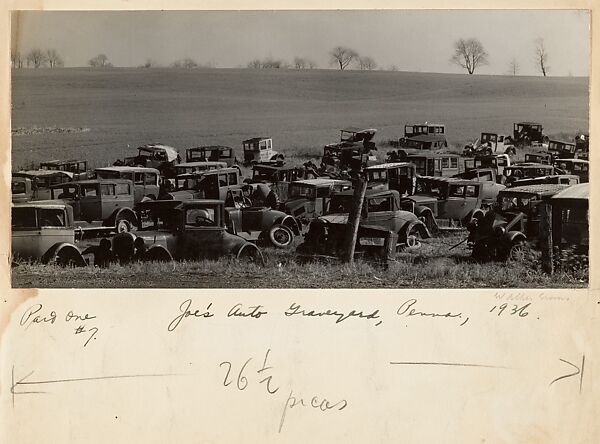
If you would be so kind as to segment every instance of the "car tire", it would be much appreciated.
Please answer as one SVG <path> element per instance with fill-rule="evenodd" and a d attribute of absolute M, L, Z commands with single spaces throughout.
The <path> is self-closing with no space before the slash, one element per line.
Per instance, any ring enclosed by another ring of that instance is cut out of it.
<path fill-rule="evenodd" d="M 70 268 L 83 266 L 82 261 L 81 263 L 81 258 L 75 251 L 70 248 L 66 248 L 59 251 L 55 258 L 55 263 L 62 267 L 68 267 Z"/>
<path fill-rule="evenodd" d="M 130 232 L 131 230 L 131 223 L 126 219 L 117 219 L 115 223 L 115 231 L 118 233 L 123 233 Z"/>
<path fill-rule="evenodd" d="M 268 235 L 270 243 L 277 248 L 288 248 L 292 243 L 294 238 L 294 234 L 290 228 L 286 226 L 280 224 L 276 224 L 270 228 Z"/>
<path fill-rule="evenodd" d="M 525 241 L 521 240 L 516 240 L 518 241 L 513 242 L 507 252 L 507 259 L 512 262 L 523 262 L 525 258 L 527 251 L 527 247 Z"/>

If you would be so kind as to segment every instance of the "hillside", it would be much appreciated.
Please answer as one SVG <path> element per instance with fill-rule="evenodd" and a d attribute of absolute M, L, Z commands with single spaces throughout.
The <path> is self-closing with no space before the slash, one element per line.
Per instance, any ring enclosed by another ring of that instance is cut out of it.
<path fill-rule="evenodd" d="M 76 69 L 13 70 L 12 127 L 24 129 L 13 137 L 13 167 L 19 167 L 50 158 L 86 158 L 95 166 L 110 164 L 116 159 L 128 155 L 139 145 L 158 141 L 180 148 L 208 144 L 224 144 L 239 148 L 244 138 L 260 135 L 273 136 L 275 148 L 285 152 L 318 153 L 323 145 L 337 140 L 339 128 L 346 126 L 373 127 L 379 129 L 376 142 L 400 137 L 405 123 L 424 121 L 446 123 L 450 143 L 461 147 L 483 130 L 507 133 L 512 130 L 512 123 L 519 120 L 533 120 L 542 122 L 547 134 L 566 137 L 588 128 L 588 78 L 562 78 L 479 76 L 393 72 L 314 70 L 310 71 L 223 69 L 201 70 L 147 69 L 119 69 L 97 70 L 80 68 Z M 30 131 L 35 127 L 72 128 L 71 132 Z"/>

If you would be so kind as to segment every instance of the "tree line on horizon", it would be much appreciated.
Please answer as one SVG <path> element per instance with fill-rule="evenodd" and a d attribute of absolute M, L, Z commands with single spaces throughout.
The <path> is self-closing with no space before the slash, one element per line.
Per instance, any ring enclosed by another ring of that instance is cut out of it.
<path fill-rule="evenodd" d="M 461 39 L 454 42 L 454 53 L 450 59 L 450 63 L 465 69 L 469 75 L 473 75 L 481 66 L 489 65 L 489 55 L 484 48 L 482 43 L 476 38 Z M 348 69 L 398 71 L 398 67 L 394 65 L 387 67 L 379 67 L 377 63 L 372 57 L 360 55 L 356 50 L 343 46 L 337 46 L 329 52 L 329 65 L 337 68 L 341 71 Z M 64 66 L 64 61 L 60 54 L 54 49 L 42 50 L 38 48 L 33 48 L 23 57 L 19 51 L 11 51 L 11 67 L 17 69 L 26 68 L 39 68 L 46 67 L 55 68 Z M 281 59 L 274 59 L 270 57 L 263 59 L 254 59 L 247 63 L 246 68 L 253 69 L 294 69 L 298 70 L 317 69 L 318 65 L 312 59 L 296 56 L 291 63 Z M 549 57 L 542 38 L 535 39 L 534 63 L 537 69 L 545 78 L 551 70 L 548 63 Z M 182 69 L 209 68 L 216 67 L 212 63 L 201 65 L 191 58 L 187 57 L 172 62 L 168 67 Z M 89 60 L 88 65 L 93 68 L 104 68 L 113 67 L 107 56 L 101 53 Z M 515 76 L 519 74 L 520 64 L 514 56 L 509 62 L 507 68 L 507 74 Z M 150 68 L 161 67 L 158 63 L 149 58 L 138 68 Z"/>

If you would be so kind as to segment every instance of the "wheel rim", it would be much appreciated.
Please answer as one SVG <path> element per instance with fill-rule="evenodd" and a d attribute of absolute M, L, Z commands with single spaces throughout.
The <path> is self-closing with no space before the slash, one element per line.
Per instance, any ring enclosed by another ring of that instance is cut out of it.
<path fill-rule="evenodd" d="M 275 240 L 277 244 L 282 245 L 287 245 L 291 243 L 292 239 L 289 232 L 287 230 L 280 228 L 278 228 L 273 234 L 273 239 Z"/>
<path fill-rule="evenodd" d="M 512 261 L 519 262 L 523 261 L 525 254 L 525 246 L 522 244 L 517 244 L 512 246 L 510 251 L 509 254 L 509 259 Z"/>
<path fill-rule="evenodd" d="M 116 227 L 117 229 L 117 233 L 124 233 L 129 231 L 129 225 L 128 221 L 124 220 L 119 220 Z"/>

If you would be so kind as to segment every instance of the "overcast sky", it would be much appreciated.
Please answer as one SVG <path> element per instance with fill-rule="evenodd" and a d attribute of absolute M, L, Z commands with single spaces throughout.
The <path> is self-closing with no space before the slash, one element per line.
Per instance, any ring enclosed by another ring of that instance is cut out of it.
<path fill-rule="evenodd" d="M 296 56 L 306 57 L 315 61 L 320 68 L 330 68 L 328 53 L 335 45 L 349 46 L 361 55 L 370 56 L 382 67 L 396 66 L 402 71 L 443 72 L 456 73 L 465 71 L 449 62 L 453 49 L 453 42 L 460 38 L 478 37 L 489 54 L 489 64 L 476 72 L 483 74 L 507 74 L 509 62 L 513 57 L 518 61 L 521 75 L 537 75 L 534 59 L 535 40 L 543 37 L 549 57 L 550 74 L 560 76 L 587 76 L 589 67 L 589 15 L 587 11 L 424 11 L 257 11 L 205 12 L 201 11 L 139 12 L 20 12 L 13 24 L 13 46 L 23 54 L 35 47 L 43 49 L 54 48 L 63 56 L 66 66 L 86 66 L 88 60 L 103 52 L 115 66 L 139 66 L 149 58 L 162 65 L 168 65 L 178 59 L 189 57 L 200 63 L 223 67 L 245 66 L 251 59 L 269 57 L 291 61 Z"/>

